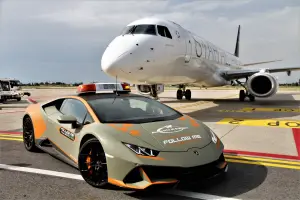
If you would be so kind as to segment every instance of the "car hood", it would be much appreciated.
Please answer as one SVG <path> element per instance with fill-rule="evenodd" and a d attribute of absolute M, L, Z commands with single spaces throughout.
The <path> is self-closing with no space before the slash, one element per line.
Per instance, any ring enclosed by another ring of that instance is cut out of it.
<path fill-rule="evenodd" d="M 202 148 L 208 145 L 211 141 L 211 137 L 208 131 L 209 131 L 206 125 L 195 120 L 187 116 L 185 116 L 178 119 L 166 121 L 162 121 L 140 124 L 146 130 L 144 138 L 143 136 L 139 139 L 146 140 L 149 136 L 154 138 L 161 147 L 163 151 L 187 151 L 188 149 L 193 147 Z"/>
<path fill-rule="evenodd" d="M 202 148 L 210 144 L 212 140 L 211 135 L 209 132 L 209 128 L 204 124 L 188 116 L 184 115 L 184 116 L 174 120 L 162 121 L 156 121 L 147 123 L 135 124 L 108 124 L 110 128 L 113 128 L 109 131 L 109 135 L 115 137 L 115 139 L 119 140 L 123 142 L 137 145 L 142 147 L 151 148 L 160 151 L 187 151 L 191 148 Z M 125 136 L 124 133 L 128 133 Z"/>

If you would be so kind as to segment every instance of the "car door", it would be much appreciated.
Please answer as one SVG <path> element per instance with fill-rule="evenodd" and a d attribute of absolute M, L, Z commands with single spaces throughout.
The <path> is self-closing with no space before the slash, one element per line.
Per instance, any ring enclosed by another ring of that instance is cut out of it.
<path fill-rule="evenodd" d="M 67 155 L 70 159 L 77 160 L 76 155 L 73 154 L 74 150 L 79 146 L 74 143 L 79 141 L 75 139 L 77 138 L 80 132 L 84 126 L 85 125 L 93 122 L 91 117 L 87 109 L 83 103 L 79 100 L 70 98 L 69 99 L 65 99 L 60 109 L 61 114 L 64 115 L 69 115 L 75 117 L 77 120 L 77 125 L 79 126 L 72 127 L 72 125 L 71 124 L 61 123 L 57 122 L 58 126 L 57 129 L 59 137 L 57 137 L 53 138 L 57 141 L 53 141 L 59 146 L 60 149 L 64 151 L 63 153 Z"/>

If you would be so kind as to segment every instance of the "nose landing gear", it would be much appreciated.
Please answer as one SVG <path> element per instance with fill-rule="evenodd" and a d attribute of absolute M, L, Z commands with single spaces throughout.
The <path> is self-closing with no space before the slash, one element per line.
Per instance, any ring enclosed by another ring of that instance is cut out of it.
<path fill-rule="evenodd" d="M 186 90 L 184 85 L 180 85 L 178 90 L 177 91 L 177 99 L 179 100 L 183 98 L 184 95 L 187 100 L 191 100 L 191 90 L 189 89 Z"/>

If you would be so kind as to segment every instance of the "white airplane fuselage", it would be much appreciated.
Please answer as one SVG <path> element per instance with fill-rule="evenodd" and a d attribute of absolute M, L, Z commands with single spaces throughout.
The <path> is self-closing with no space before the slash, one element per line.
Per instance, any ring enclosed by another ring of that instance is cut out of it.
<path fill-rule="evenodd" d="M 102 57 L 101 65 L 103 71 L 113 77 L 117 77 L 120 80 L 136 84 L 188 84 L 201 87 L 213 87 L 227 85 L 231 83 L 220 76 L 219 70 L 225 70 L 236 69 L 242 64 L 237 57 L 219 48 L 208 41 L 190 32 L 174 22 L 153 18 L 146 18 L 132 22 L 127 25 L 123 34 L 116 37 L 107 47 Z M 172 38 L 161 36 L 163 35 L 168 36 L 164 27 L 166 27 L 170 33 Z M 136 26 L 135 32 L 128 31 L 132 26 Z"/>

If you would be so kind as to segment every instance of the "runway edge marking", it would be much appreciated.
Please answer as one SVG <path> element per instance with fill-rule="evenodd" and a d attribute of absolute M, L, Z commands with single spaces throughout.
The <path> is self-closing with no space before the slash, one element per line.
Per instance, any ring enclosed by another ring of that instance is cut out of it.
<path fill-rule="evenodd" d="M 234 150 L 230 150 L 226 149 L 225 148 L 224 153 L 230 155 L 245 155 L 261 157 L 284 159 L 293 160 L 300 160 L 300 156 L 285 155 L 277 154 L 268 153 L 256 152 L 246 151 Z"/>
<path fill-rule="evenodd" d="M 66 178 L 80 180 L 84 180 L 81 175 L 74 174 L 70 173 L 61 172 L 49 170 L 44 170 L 36 168 L 21 167 L 3 164 L 0 164 L 0 168 L 8 170 L 25 172 L 39 174 L 52 176 Z M 200 199 L 211 199 L 217 200 L 215 199 L 222 200 L 241 200 L 239 199 L 230 198 L 201 193 L 191 192 L 180 190 L 176 190 L 172 190 L 162 191 L 162 193 L 174 195 L 182 196 Z"/>

